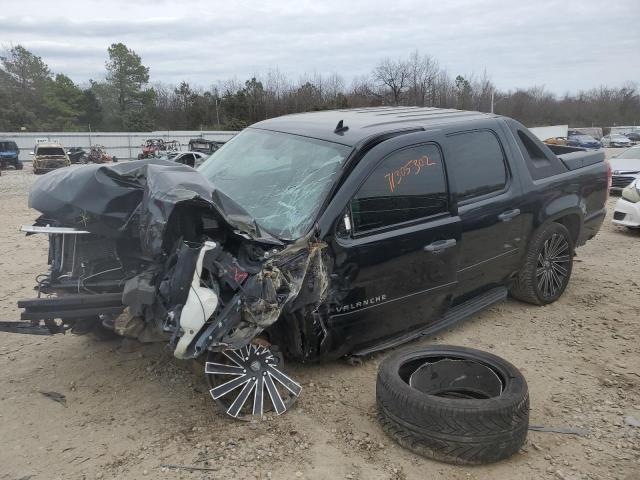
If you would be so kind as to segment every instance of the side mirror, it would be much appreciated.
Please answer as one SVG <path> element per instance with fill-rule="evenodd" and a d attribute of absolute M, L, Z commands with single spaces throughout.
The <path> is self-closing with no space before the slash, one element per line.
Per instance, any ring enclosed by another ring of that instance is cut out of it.
<path fill-rule="evenodd" d="M 32 151 L 28 154 L 30 155 L 34 155 L 34 152 Z"/>

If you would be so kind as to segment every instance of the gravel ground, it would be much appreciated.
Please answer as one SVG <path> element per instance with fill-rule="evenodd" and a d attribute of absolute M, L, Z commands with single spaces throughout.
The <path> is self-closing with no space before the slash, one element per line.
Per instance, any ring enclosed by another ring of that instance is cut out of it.
<path fill-rule="evenodd" d="M 393 443 L 381 430 L 376 419 L 375 375 L 384 354 L 377 354 L 357 367 L 340 361 L 321 365 L 287 364 L 287 372 L 302 383 L 304 390 L 294 409 L 279 418 L 269 414 L 260 422 L 233 422 L 214 409 L 199 369 L 195 373 L 191 364 L 175 361 L 160 345 L 140 346 L 73 335 L 38 337 L 0 333 L 0 479 L 182 478 L 187 479 L 235 478 L 454 479 L 516 480 L 521 479 L 640 479 L 640 336 L 638 329 L 640 286 L 640 234 L 612 226 L 609 214 L 599 235 L 578 251 L 572 279 L 566 294 L 552 306 L 536 307 L 509 300 L 436 337 L 422 340 L 413 344 L 447 343 L 481 348 L 503 356 L 521 369 L 530 385 L 531 424 L 588 430 L 585 436 L 531 431 L 523 448 L 510 460 L 482 467 L 459 467 L 435 462 L 416 456 Z M 0 320 L 19 319 L 16 299 L 32 297 L 35 275 L 46 270 L 46 239 L 40 236 L 24 237 L 17 230 L 18 225 L 31 223 L 37 214 L 26 207 L 27 190 L 35 178 L 28 164 L 23 171 L 5 171 L 0 178 L 0 244 L 5 248 L 0 256 Z M 54 391 L 66 396 L 64 405 L 39 392 Z M 166 464 L 207 468 L 198 471 L 170 468 Z M 616 199 L 609 200 L 610 213 Z"/>

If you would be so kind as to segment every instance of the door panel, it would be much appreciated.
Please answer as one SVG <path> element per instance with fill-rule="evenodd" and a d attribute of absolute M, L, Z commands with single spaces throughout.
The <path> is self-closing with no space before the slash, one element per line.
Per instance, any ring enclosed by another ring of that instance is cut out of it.
<path fill-rule="evenodd" d="M 333 246 L 336 261 L 332 283 L 338 293 L 331 311 L 330 326 L 347 346 L 362 348 L 417 329 L 422 329 L 441 317 L 448 306 L 456 284 L 461 236 L 461 220 L 450 211 L 444 167 L 439 147 L 435 143 L 421 144 L 422 133 L 386 141 L 370 151 L 352 175 L 362 180 L 351 189 L 355 192 L 346 206 L 349 213 L 349 222 L 355 231 L 338 237 Z"/>
<path fill-rule="evenodd" d="M 509 190 L 503 194 L 489 199 L 485 201 L 459 207 L 459 213 L 462 224 L 462 239 L 461 254 L 459 269 L 459 288 L 461 293 L 469 292 L 478 288 L 502 282 L 512 272 L 518 268 L 521 252 L 524 247 L 522 239 L 523 231 L 523 216 L 519 214 L 508 220 L 500 220 L 500 215 L 518 210 L 519 202 L 513 192 Z"/>
<path fill-rule="evenodd" d="M 349 279 L 345 294 L 333 309 L 330 322 L 333 327 L 343 331 L 344 340 L 356 346 L 362 346 L 427 326 L 441 317 L 448 306 L 455 285 L 460 243 L 460 218 L 451 216 L 419 225 L 358 240 L 341 241 L 341 255 L 347 260 L 335 272 L 336 276 Z M 456 240 L 446 248 L 430 252 L 426 247 L 443 240 Z"/>
<path fill-rule="evenodd" d="M 523 217 L 520 213 L 521 201 L 519 180 L 512 176 L 505 153 L 498 135 L 492 129 L 482 129 L 452 134 L 446 137 L 445 160 L 451 175 L 451 187 L 458 201 L 458 213 L 461 219 L 462 237 L 458 278 L 459 284 L 458 295 L 504 282 L 509 275 L 518 268 L 523 247 Z"/>

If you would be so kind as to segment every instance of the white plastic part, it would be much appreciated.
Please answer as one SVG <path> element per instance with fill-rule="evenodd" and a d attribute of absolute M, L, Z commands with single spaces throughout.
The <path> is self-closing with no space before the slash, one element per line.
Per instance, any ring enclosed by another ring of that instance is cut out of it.
<path fill-rule="evenodd" d="M 25 225 L 20 228 L 20 231 L 27 233 L 36 233 L 59 234 L 86 234 L 90 233 L 90 232 L 69 227 L 61 227 L 39 226 L 29 226 Z"/>
<path fill-rule="evenodd" d="M 218 304 L 218 297 L 214 291 L 208 288 L 201 286 L 200 278 L 203 265 L 203 259 L 206 252 L 216 247 L 216 243 L 207 241 L 201 249 L 198 258 L 194 275 L 187 300 L 182 310 L 180 317 L 180 327 L 183 333 L 174 351 L 174 356 L 181 359 L 185 358 L 187 348 L 202 328 L 205 323 L 215 310 Z"/>

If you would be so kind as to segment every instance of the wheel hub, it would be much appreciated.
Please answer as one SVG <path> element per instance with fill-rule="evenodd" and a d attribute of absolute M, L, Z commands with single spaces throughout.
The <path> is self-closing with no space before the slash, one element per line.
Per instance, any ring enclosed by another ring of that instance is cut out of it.
<path fill-rule="evenodd" d="M 568 268 L 570 261 L 571 250 L 567 241 L 564 237 L 558 234 L 554 234 L 544 242 L 541 252 L 539 253 L 536 273 L 537 285 L 540 292 L 546 297 L 553 297 L 565 287 L 569 272 Z"/>
<path fill-rule="evenodd" d="M 260 371 L 262 367 L 262 363 L 260 361 L 256 360 L 251 363 L 250 367 L 252 371 L 256 372 Z"/>
<path fill-rule="evenodd" d="M 238 350 L 229 350 L 210 355 L 210 360 L 214 358 L 219 361 L 206 361 L 205 372 L 211 386 L 210 393 L 212 397 L 225 411 L 229 415 L 235 418 L 241 417 L 242 412 L 255 416 L 261 416 L 270 405 L 278 415 L 283 413 L 296 401 L 302 390 L 300 385 L 282 372 L 279 368 L 279 362 L 270 349 L 262 345 L 251 344 Z"/>

